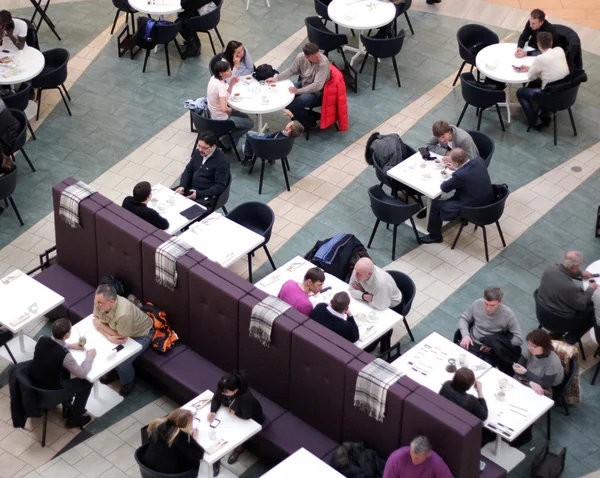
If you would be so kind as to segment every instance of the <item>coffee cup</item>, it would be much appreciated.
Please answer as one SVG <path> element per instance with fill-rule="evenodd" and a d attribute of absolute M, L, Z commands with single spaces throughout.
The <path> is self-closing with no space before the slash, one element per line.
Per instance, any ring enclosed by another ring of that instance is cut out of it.
<path fill-rule="evenodd" d="M 501 390 L 505 390 L 508 388 L 509 384 L 509 382 L 507 378 L 500 378 L 498 382 L 499 382 L 499 386 Z"/>
<path fill-rule="evenodd" d="M 85 336 L 81 336 L 78 342 L 81 347 L 84 347 L 86 345 L 87 341 L 86 337 Z"/>
<path fill-rule="evenodd" d="M 38 310 L 38 306 L 37 302 L 32 302 L 29 306 L 28 308 L 30 312 L 36 314 Z"/>
<path fill-rule="evenodd" d="M 246 76 L 244 79 L 246 83 L 250 83 L 252 80 L 252 76 L 248 75 L 250 76 Z"/>
<path fill-rule="evenodd" d="M 496 398 L 500 401 L 504 401 L 506 398 L 506 393 L 503 391 L 498 391 L 496 394 Z"/>
<path fill-rule="evenodd" d="M 238 101 L 242 98 L 240 93 L 238 92 L 237 92 L 233 94 L 233 99 L 234 101 Z"/>
<path fill-rule="evenodd" d="M 270 92 L 277 92 L 278 90 L 278 88 L 276 84 L 275 83 L 271 83 L 273 84 L 270 84 L 269 89 Z"/>

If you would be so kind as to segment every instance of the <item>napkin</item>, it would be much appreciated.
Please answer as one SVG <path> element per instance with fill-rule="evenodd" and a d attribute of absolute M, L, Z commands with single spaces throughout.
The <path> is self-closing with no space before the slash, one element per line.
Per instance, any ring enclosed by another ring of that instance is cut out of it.
<path fill-rule="evenodd" d="M 191 406 L 197 411 L 199 410 L 207 404 L 212 400 L 213 394 L 211 391 L 207 390 L 208 391 L 203 392 L 198 398 Z"/>
<path fill-rule="evenodd" d="M 16 326 L 27 320 L 30 316 L 30 315 L 27 311 L 20 316 L 12 320 L 10 323 L 11 326 Z"/>
<path fill-rule="evenodd" d="M 207 447 L 205 447 L 205 451 L 209 454 L 213 454 L 215 453 L 222 448 L 229 442 L 225 439 L 221 439 L 215 443 L 214 444 Z"/>
<path fill-rule="evenodd" d="M 269 277 L 260 282 L 260 284 L 266 287 L 278 281 L 280 277 L 278 273 L 274 273 Z"/>

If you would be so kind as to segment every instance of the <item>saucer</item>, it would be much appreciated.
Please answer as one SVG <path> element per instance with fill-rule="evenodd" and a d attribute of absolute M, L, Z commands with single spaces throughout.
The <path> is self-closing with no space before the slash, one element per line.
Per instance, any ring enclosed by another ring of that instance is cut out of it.
<path fill-rule="evenodd" d="M 242 101 L 243 97 L 240 93 L 240 96 L 236 96 L 238 97 L 232 95 L 231 97 L 231 101 L 236 102 Z"/>

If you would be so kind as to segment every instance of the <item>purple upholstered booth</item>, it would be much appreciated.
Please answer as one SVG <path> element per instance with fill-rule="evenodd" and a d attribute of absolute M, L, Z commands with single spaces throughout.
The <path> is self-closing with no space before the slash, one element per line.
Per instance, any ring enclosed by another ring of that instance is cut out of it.
<path fill-rule="evenodd" d="M 389 388 L 387 395 L 384 421 L 380 422 L 370 417 L 364 412 L 354 406 L 354 394 L 358 375 L 360 371 L 367 364 L 357 359 L 355 359 L 346 366 L 345 393 L 343 415 L 343 441 L 363 441 L 368 446 L 376 450 L 382 456 L 386 457 L 400 446 L 403 401 L 412 393 L 397 382 Z M 370 356 L 373 361 L 374 357 Z"/>
<path fill-rule="evenodd" d="M 300 326 L 296 322 L 283 315 L 279 316 L 273 324 L 270 347 L 264 347 L 254 339 L 249 337 L 249 327 L 252 308 L 269 295 L 257 288 L 251 294 L 244 297 L 239 301 L 239 368 L 246 371 L 250 385 L 267 397 L 285 408 L 289 408 L 291 344 L 293 330 Z"/>
<path fill-rule="evenodd" d="M 255 290 L 255 286 L 247 280 L 241 277 L 230 270 L 220 265 L 209 259 L 207 259 L 203 265 L 205 268 L 239 288 L 245 292 L 250 293 Z"/>
<path fill-rule="evenodd" d="M 232 371 L 238 367 L 238 317 L 239 313 L 238 304 L 241 298 L 245 296 L 245 292 L 207 269 L 201 263 L 192 268 L 190 274 L 190 341 L 188 345 L 198 353 L 226 371 Z"/>
<path fill-rule="evenodd" d="M 309 317 L 293 308 L 294 307 L 290 307 L 285 313 L 286 316 L 294 321 L 299 324 L 303 324 L 308 321 L 310 320 Z"/>
<path fill-rule="evenodd" d="M 303 326 L 314 332 L 329 342 L 335 345 L 355 357 L 358 357 L 362 355 L 364 351 L 360 348 L 334 332 L 320 324 L 312 320 L 308 320 L 302 324 Z"/>
<path fill-rule="evenodd" d="M 159 229 L 148 222 L 144 220 L 117 204 L 113 203 L 107 206 L 107 209 L 114 213 L 121 218 L 135 226 L 149 235 L 160 231 Z"/>

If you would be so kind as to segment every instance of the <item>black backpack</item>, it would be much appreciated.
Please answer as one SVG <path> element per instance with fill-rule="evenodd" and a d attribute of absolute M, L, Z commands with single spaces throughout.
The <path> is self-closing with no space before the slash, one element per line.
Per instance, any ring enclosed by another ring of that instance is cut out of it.
<path fill-rule="evenodd" d="M 253 75 L 257 81 L 263 81 L 274 76 L 280 72 L 274 69 L 271 65 L 266 64 L 262 64 L 255 68 Z"/>

